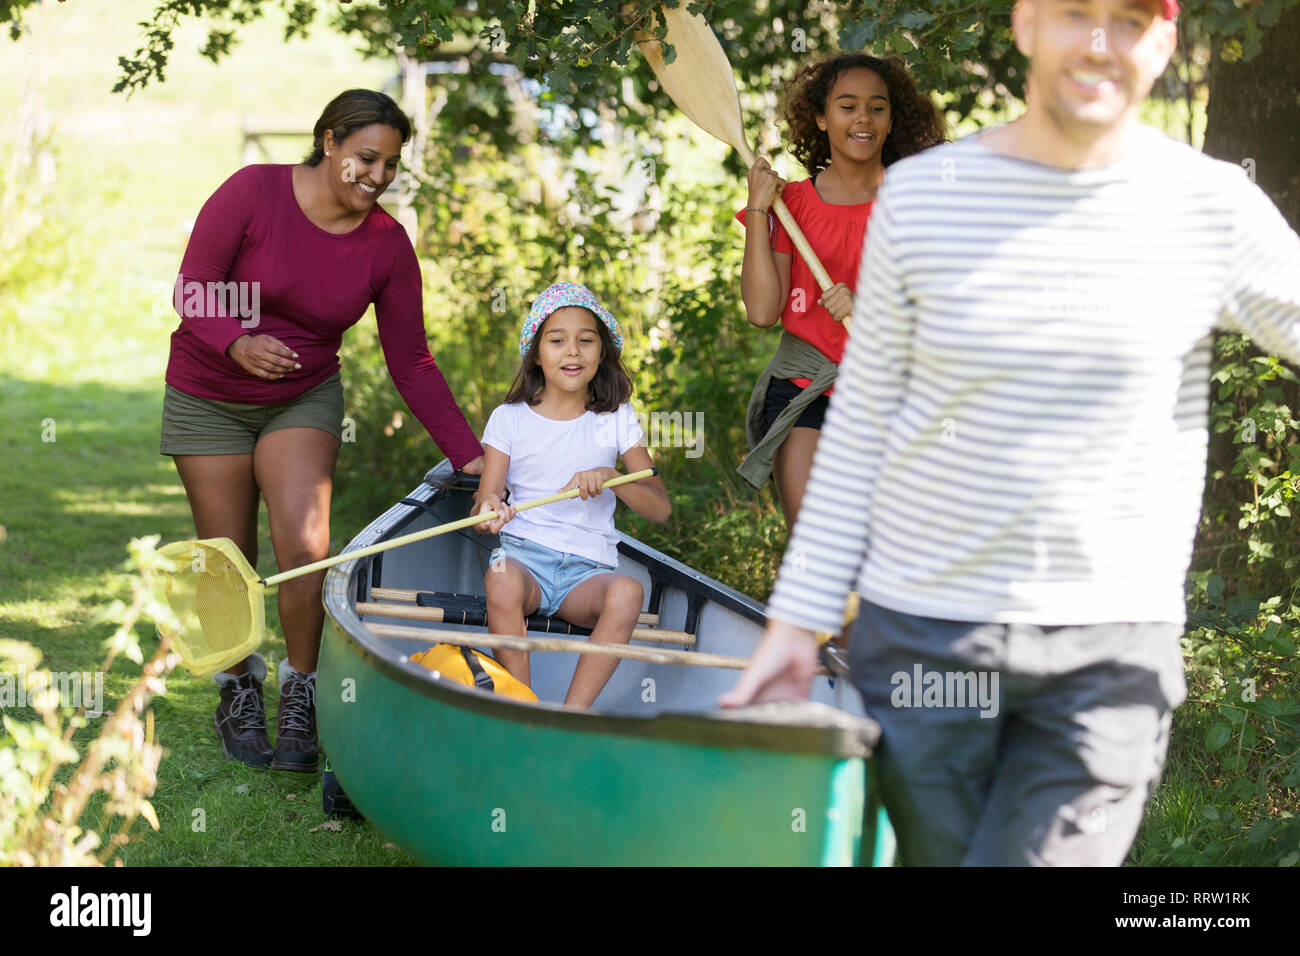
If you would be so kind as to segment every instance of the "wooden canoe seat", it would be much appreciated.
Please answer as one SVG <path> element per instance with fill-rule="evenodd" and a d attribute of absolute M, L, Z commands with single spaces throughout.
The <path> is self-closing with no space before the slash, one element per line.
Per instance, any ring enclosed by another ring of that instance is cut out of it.
<path fill-rule="evenodd" d="M 357 614 L 398 619 L 429 621 L 482 627 L 487 625 L 486 599 L 478 595 L 379 587 L 370 588 L 370 601 L 356 604 Z M 695 635 L 682 631 L 664 630 L 657 627 L 659 616 L 655 614 L 641 613 L 638 626 L 633 631 L 631 640 L 659 644 L 695 647 Z M 528 630 L 546 633 L 589 635 L 592 630 L 572 624 L 557 617 L 548 617 L 534 614 L 527 617 L 526 624 Z"/>

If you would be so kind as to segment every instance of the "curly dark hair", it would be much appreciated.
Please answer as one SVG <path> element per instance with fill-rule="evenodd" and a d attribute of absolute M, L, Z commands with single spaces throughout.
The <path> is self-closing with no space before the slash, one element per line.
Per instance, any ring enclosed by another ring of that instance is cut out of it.
<path fill-rule="evenodd" d="M 593 315 L 602 346 L 602 359 L 595 375 L 588 386 L 586 409 L 597 413 L 614 412 L 632 396 L 632 381 L 622 362 L 621 349 L 615 345 L 607 326 Z M 538 362 L 539 344 L 542 340 L 545 322 L 537 331 L 516 375 L 504 403 L 526 402 L 530 405 L 538 405 L 541 400 L 538 394 L 545 385 L 544 373 Z"/>
<path fill-rule="evenodd" d="M 839 75 L 856 68 L 868 68 L 884 79 L 889 94 L 891 114 L 891 129 L 882 147 L 881 160 L 884 166 L 948 140 L 947 131 L 941 115 L 926 95 L 918 91 L 901 56 L 892 55 L 883 59 L 865 54 L 843 54 L 803 67 L 787 85 L 785 112 L 791 143 L 788 150 L 813 176 L 831 163 L 828 135 L 817 127 L 816 118 L 826 112 L 829 96 Z"/>

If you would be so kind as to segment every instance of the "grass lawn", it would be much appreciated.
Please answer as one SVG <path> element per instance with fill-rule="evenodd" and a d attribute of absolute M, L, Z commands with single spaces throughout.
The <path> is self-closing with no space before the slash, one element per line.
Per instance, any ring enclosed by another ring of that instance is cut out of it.
<path fill-rule="evenodd" d="M 45 255 L 23 249 L 15 284 L 0 296 L 0 494 L 0 635 L 39 646 L 52 671 L 95 670 L 113 626 L 92 621 L 98 610 L 128 592 L 119 570 L 130 538 L 159 533 L 165 542 L 193 536 L 187 502 L 170 459 L 158 454 L 164 368 L 174 317 L 156 303 L 175 277 L 191 221 L 211 191 L 240 166 L 240 113 L 285 117 L 308 129 L 329 97 L 351 86 L 379 87 L 393 70 L 389 64 L 362 60 L 344 39 L 322 30 L 310 44 L 283 44 L 277 15 L 242 31 L 239 52 L 219 69 L 178 47 L 166 86 L 125 99 L 110 93 L 118 56 L 133 49 L 152 2 L 84 2 L 52 9 L 49 34 L 32 42 L 64 52 L 51 63 L 44 97 L 57 172 L 34 243 Z M 127 865 L 377 865 L 414 862 L 369 825 L 345 822 L 343 832 L 310 831 L 322 822 L 319 776 L 254 770 L 222 757 L 211 719 L 218 700 L 214 682 L 176 671 L 154 703 L 158 738 L 167 749 L 154 802 L 162 828 L 156 835 L 141 821 L 121 857 Z M 36 59 L 29 48 L 0 40 L 0 63 L 11 79 L 30 75 Z M 104 680 L 106 710 L 139 673 L 138 666 L 121 660 Z M 338 550 L 361 525 L 336 514 L 334 545 Z M 0 116 L 14 116 L 19 82 L 0 88 Z M 285 652 L 282 638 L 262 647 L 273 668 Z M 278 161 L 294 161 L 305 143 L 288 143 Z M 266 703 L 273 727 L 277 694 L 271 679 Z M 268 602 L 268 628 L 278 635 L 274 601 Z M 262 555 L 271 553 L 263 519 Z M 6 155 L 14 132 L 4 129 Z"/>

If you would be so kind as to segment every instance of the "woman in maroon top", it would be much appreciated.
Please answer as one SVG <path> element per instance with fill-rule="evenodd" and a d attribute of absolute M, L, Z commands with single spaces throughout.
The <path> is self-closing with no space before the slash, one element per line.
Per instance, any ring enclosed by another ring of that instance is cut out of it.
<path fill-rule="evenodd" d="M 472 475 L 482 471 L 482 449 L 427 349 L 418 261 L 404 229 L 376 202 L 394 178 L 401 148 L 410 136 L 410 122 L 393 101 L 381 93 L 351 89 L 329 103 L 315 126 L 313 150 L 300 165 L 250 165 L 231 176 L 203 206 L 190 237 L 173 299 L 182 322 L 171 338 L 161 451 L 173 456 L 189 501 L 198 538 L 230 537 L 255 566 L 259 494 L 266 501 L 273 548 L 280 569 L 294 568 L 328 556 L 330 499 L 343 417 L 338 351 L 342 335 L 374 303 L 381 342 L 390 373 L 404 399 L 454 465 Z M 313 772 L 319 763 L 315 729 L 315 672 L 323 621 L 322 572 L 282 584 L 277 599 L 288 652 L 278 674 L 281 688 L 276 748 L 267 739 L 262 688 L 266 664 L 257 654 L 216 677 L 222 696 L 214 719 L 225 755 L 252 765 Z"/>

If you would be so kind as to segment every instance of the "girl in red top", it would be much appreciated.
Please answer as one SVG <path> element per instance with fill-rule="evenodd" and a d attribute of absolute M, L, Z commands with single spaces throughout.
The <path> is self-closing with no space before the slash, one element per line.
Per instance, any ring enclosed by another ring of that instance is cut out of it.
<path fill-rule="evenodd" d="M 917 90 L 900 57 L 881 59 L 861 54 L 845 54 L 804 67 L 795 78 L 785 111 L 790 130 L 790 151 L 809 172 L 811 179 L 787 185 L 760 157 L 749 171 L 747 208 L 736 216 L 746 224 L 746 245 L 742 271 L 742 295 L 749 322 L 763 329 L 781 322 L 785 333 L 813 346 L 832 364 L 841 361 L 868 217 L 886 165 L 945 140 L 943 121 L 927 96 Z M 793 527 L 808 478 L 830 391 L 829 386 L 807 406 L 774 453 L 772 470 L 788 527 Z M 770 208 L 779 194 L 835 284 L 824 294 Z M 811 383 L 815 368 L 805 374 L 774 378 L 767 389 L 763 410 L 766 433 L 783 409 Z"/>

